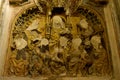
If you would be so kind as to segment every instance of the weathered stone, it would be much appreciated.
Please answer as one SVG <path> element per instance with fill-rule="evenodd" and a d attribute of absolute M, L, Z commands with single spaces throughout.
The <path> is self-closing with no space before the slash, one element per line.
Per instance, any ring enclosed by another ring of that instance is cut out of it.
<path fill-rule="evenodd" d="M 88 21 L 87 23 L 86 19 L 82 19 L 80 22 L 80 26 L 84 29 L 88 29 Z"/>
<path fill-rule="evenodd" d="M 64 37 L 60 37 L 60 46 L 65 47 L 67 46 L 68 39 Z"/>
<path fill-rule="evenodd" d="M 101 37 L 97 35 L 96 35 L 91 38 L 91 42 L 92 44 L 95 49 L 98 49 L 99 45 L 100 43 L 101 45 Z"/>
<path fill-rule="evenodd" d="M 20 50 L 26 47 L 27 46 L 27 42 L 22 38 L 17 39 L 13 40 L 15 41 L 16 49 Z"/>
<path fill-rule="evenodd" d="M 38 28 L 39 24 L 39 20 L 34 20 L 32 23 L 26 30 L 34 30 Z"/>
<path fill-rule="evenodd" d="M 65 24 L 60 16 L 54 16 L 52 20 L 53 22 L 53 23 L 52 27 L 57 29 L 58 28 L 65 28 Z"/>
<path fill-rule="evenodd" d="M 82 41 L 80 38 L 76 38 L 72 40 L 72 44 L 74 49 L 79 49 L 77 48 L 81 45 Z"/>

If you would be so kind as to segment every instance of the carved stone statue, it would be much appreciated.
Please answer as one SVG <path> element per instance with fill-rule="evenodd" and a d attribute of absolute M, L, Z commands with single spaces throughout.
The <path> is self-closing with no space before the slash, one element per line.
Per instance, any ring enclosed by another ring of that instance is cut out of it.
<path fill-rule="evenodd" d="M 106 71 L 107 61 L 106 57 L 107 58 L 106 52 L 101 42 L 101 37 L 97 35 L 96 35 L 91 38 L 91 42 L 93 46 L 93 51 L 92 52 L 94 60 L 92 65 L 89 69 L 89 72 L 94 75 L 105 75 L 106 73 L 105 74 Z"/>
<path fill-rule="evenodd" d="M 63 30 L 64 32 L 65 26 L 65 24 L 60 16 L 54 16 L 52 19 L 52 24 L 51 35 L 51 39 L 53 42 L 54 40 L 53 45 L 57 45 L 58 47 L 59 44 L 60 34 Z M 51 45 L 52 45 L 52 44 L 51 43 Z"/>
<path fill-rule="evenodd" d="M 87 19 L 83 19 L 79 21 L 81 22 L 78 24 L 80 30 L 80 34 L 82 38 L 86 38 L 90 37 L 93 33 L 93 30 L 91 26 L 89 26 L 87 21 L 85 20 Z"/>

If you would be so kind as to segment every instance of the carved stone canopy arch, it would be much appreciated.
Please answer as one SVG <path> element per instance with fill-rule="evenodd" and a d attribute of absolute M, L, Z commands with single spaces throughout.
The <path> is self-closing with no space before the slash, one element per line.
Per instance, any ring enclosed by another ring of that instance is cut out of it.
<path fill-rule="evenodd" d="M 37 6 L 38 4 L 38 7 L 43 5 L 44 4 L 45 4 L 44 8 L 46 6 L 48 10 L 48 11 L 53 9 L 55 7 L 63 7 L 67 12 L 69 9 L 70 13 L 71 13 L 77 9 L 82 3 L 82 0 L 34 0 L 36 4 Z M 71 4 L 75 3 L 74 4 L 74 5 Z"/>

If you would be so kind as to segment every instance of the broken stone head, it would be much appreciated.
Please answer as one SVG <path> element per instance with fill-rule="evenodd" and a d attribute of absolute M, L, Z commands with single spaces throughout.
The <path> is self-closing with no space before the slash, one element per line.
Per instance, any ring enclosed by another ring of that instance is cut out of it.
<path fill-rule="evenodd" d="M 72 45 L 75 50 L 78 50 L 79 46 L 81 45 L 82 41 L 80 38 L 77 38 L 72 40 Z"/>
<path fill-rule="evenodd" d="M 17 38 L 19 39 L 15 39 L 14 41 L 17 49 L 20 50 L 26 47 L 27 45 L 27 41 L 26 41 L 22 38 Z"/>
<path fill-rule="evenodd" d="M 93 36 L 91 39 L 91 43 L 93 46 L 93 48 L 97 50 L 98 49 L 100 44 L 101 44 L 101 37 L 97 35 Z"/>
<path fill-rule="evenodd" d="M 68 39 L 65 37 L 60 37 L 60 46 L 62 47 L 66 47 L 67 45 Z"/>
<path fill-rule="evenodd" d="M 86 19 L 82 19 L 79 24 L 80 24 L 81 28 L 86 29 L 88 29 L 88 21 L 87 23 Z"/>

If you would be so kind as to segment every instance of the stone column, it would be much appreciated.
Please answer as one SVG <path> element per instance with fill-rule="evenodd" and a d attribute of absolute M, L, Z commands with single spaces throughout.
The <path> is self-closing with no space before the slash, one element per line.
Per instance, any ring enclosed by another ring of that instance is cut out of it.
<path fill-rule="evenodd" d="M 120 55 L 120 0 L 111 0 L 113 1 L 113 5 L 115 10 L 116 15 L 115 13 L 115 17 L 117 21 L 118 26 L 117 24 L 116 28 L 116 34 L 118 43 L 119 51 L 119 57 Z"/>
<path fill-rule="evenodd" d="M 10 9 L 8 0 L 3 0 L 4 2 L 3 6 L 2 7 L 2 11 L 1 15 L 2 13 L 1 19 L 1 23 L 0 30 L 1 28 L 0 39 L 0 75 L 1 77 L 4 71 L 4 68 L 6 56 L 6 54 L 8 46 L 9 32 L 9 24 L 11 17 L 11 9 Z"/>
<path fill-rule="evenodd" d="M 0 0 L 0 40 L 1 38 L 1 33 L 2 21 L 2 17 L 3 13 L 2 15 L 3 8 L 3 4 L 4 4 L 3 0 Z"/>
<path fill-rule="evenodd" d="M 112 2 L 115 0 L 108 0 L 110 1 L 108 5 L 104 8 L 105 17 L 106 21 L 107 31 L 109 41 L 111 56 L 112 60 L 113 72 L 113 77 L 114 79 L 112 80 L 119 80 L 120 78 L 119 74 L 120 76 L 120 60 L 119 53 L 118 40 L 117 41 L 118 37 L 118 36 L 115 35 L 119 33 L 115 31 L 119 28 L 119 22 L 117 17 L 115 5 L 117 5 Z"/>

